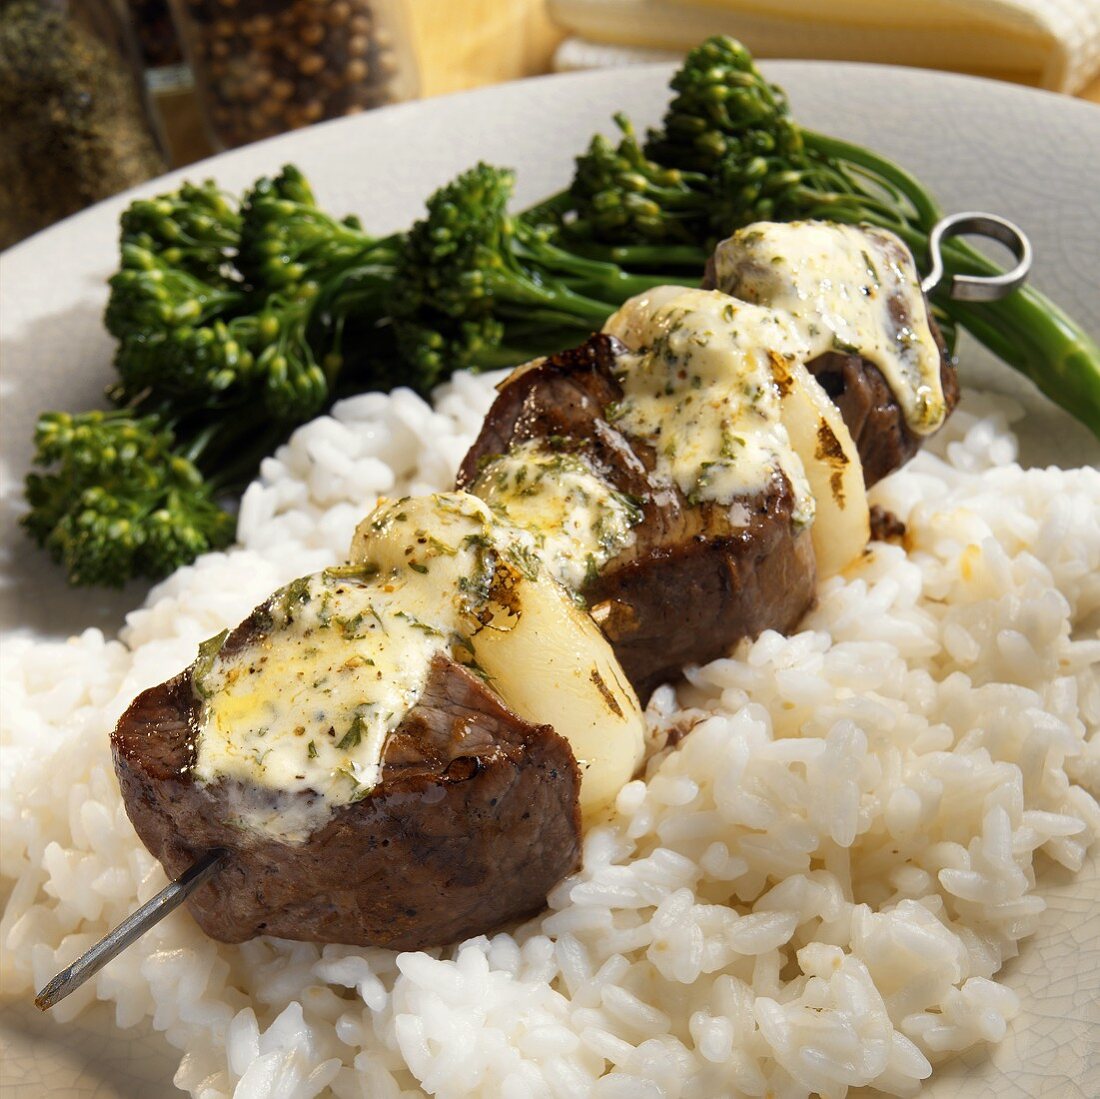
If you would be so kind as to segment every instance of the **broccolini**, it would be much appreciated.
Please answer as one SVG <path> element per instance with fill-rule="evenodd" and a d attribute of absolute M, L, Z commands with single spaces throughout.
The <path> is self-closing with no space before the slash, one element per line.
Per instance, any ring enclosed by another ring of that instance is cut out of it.
<path fill-rule="evenodd" d="M 46 473 L 33 472 L 27 477 L 26 494 L 31 510 L 23 521 L 30 535 L 66 568 L 71 583 L 117 586 L 134 577 L 158 579 L 201 553 L 227 545 L 233 538 L 235 520 L 214 501 L 211 489 L 187 453 L 177 448 L 173 433 L 154 416 L 136 417 L 120 409 L 114 412 L 48 413 L 40 418 L 35 432 L 36 464 L 52 468 Z"/>
<path fill-rule="evenodd" d="M 783 92 L 766 81 L 741 43 L 716 35 L 691 51 L 671 81 L 674 95 L 662 123 L 641 148 L 625 120 L 618 123 L 625 134 L 617 147 L 597 138 L 578 162 L 571 193 L 574 210 L 561 215 L 564 233 L 579 248 L 621 263 L 652 262 L 676 242 L 677 263 L 665 267 L 678 271 L 685 260 L 701 266 L 716 240 L 753 221 L 821 219 L 881 226 L 899 234 L 921 264 L 928 259 L 928 234 L 944 213 L 926 187 L 898 165 L 865 148 L 802 128 L 792 117 Z M 1034 287 L 1027 286 L 1004 300 L 987 303 L 954 302 L 942 291 L 932 299 L 948 336 L 956 325 L 966 328 L 1011 367 L 1026 375 L 1046 394 L 1100 436 L 1100 348 L 1069 316 Z M 948 273 L 995 274 L 997 266 L 963 242 L 951 239 L 943 248 Z"/>
<path fill-rule="evenodd" d="M 793 119 L 784 94 L 761 75 L 748 52 L 734 40 L 715 36 L 692 51 L 672 80 L 673 97 L 661 126 L 641 141 L 621 114 L 617 143 L 597 135 L 579 158 L 571 187 L 522 214 L 508 212 L 515 177 L 510 170 L 479 164 L 436 192 L 410 232 L 373 238 L 353 216 L 339 220 L 320 209 L 304 175 L 293 165 L 257 182 L 238 205 L 211 181 L 133 203 L 122 217 L 120 270 L 112 279 L 105 324 L 118 341 L 113 413 L 45 414 L 37 433 L 37 462 L 51 470 L 27 478 L 27 530 L 62 562 L 74 583 L 119 583 L 132 576 L 156 577 L 231 539 L 233 522 L 217 501 L 252 476 L 261 457 L 342 394 L 405 384 L 425 393 L 457 369 L 508 366 L 582 340 L 628 297 L 664 282 L 696 284 L 713 243 L 752 221 L 815 219 L 870 223 L 896 231 L 922 262 L 940 207 L 924 186 L 899 166 L 861 147 L 804 129 Z M 1037 291 L 1027 288 L 998 303 L 934 302 L 946 330 L 958 322 L 1100 436 L 1100 349 L 1070 318 Z M 991 262 L 956 240 L 943 249 L 948 272 L 990 273 Z"/>
<path fill-rule="evenodd" d="M 553 230 L 529 218 L 510 216 L 506 208 L 514 186 L 514 172 L 481 163 L 435 193 L 427 203 L 427 216 L 411 228 L 397 267 L 390 300 L 399 349 L 425 389 L 460 368 L 486 369 L 510 365 L 569 346 L 601 327 L 604 321 L 627 297 L 669 281 L 667 274 L 631 275 L 611 263 L 590 259 L 567 250 L 555 242 Z"/>

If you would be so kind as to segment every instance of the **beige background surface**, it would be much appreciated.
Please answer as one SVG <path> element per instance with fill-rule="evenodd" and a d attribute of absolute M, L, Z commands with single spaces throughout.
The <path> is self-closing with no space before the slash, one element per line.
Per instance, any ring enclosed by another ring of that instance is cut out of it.
<path fill-rule="evenodd" d="M 422 95 L 431 96 L 548 72 L 553 51 L 564 34 L 546 15 L 545 0 L 405 0 L 421 71 Z M 1100 74 L 1076 94 L 1080 97 L 1100 104 Z"/>

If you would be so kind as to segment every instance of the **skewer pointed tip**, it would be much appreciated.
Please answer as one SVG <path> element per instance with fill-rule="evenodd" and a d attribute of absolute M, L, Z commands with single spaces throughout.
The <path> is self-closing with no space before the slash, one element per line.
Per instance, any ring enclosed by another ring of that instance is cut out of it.
<path fill-rule="evenodd" d="M 67 967 L 51 979 L 35 997 L 34 1003 L 37 1008 L 44 1012 L 48 1010 L 67 995 L 69 991 L 67 987 L 71 972 L 71 967 Z"/>
<path fill-rule="evenodd" d="M 49 1010 L 95 974 L 118 954 L 176 908 L 195 890 L 221 868 L 228 853 L 219 849 L 210 852 L 199 859 L 182 875 L 116 927 L 78 959 L 54 976 L 37 994 L 34 1001 L 36 1007 L 43 1012 Z"/>

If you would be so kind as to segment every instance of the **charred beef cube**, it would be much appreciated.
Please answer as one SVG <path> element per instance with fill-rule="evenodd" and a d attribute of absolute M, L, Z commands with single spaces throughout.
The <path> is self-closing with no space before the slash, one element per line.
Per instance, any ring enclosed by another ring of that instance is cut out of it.
<path fill-rule="evenodd" d="M 828 352 L 808 362 L 807 367 L 836 405 L 857 446 L 863 468 L 865 484 L 868 488 L 912 459 L 923 444 L 924 438 L 909 427 L 894 395 L 879 369 L 867 359 L 854 354 Z M 942 351 L 941 382 L 948 411 L 954 410 L 959 398 L 957 373 L 938 328 L 932 321 L 933 332 Z"/>
<path fill-rule="evenodd" d="M 624 396 L 614 373 L 615 359 L 627 349 L 612 336 L 595 335 L 579 348 L 548 357 L 516 372 L 504 384 L 457 476 L 458 488 L 472 489 L 486 463 L 525 442 L 536 439 L 583 455 L 600 476 L 618 492 L 637 502 L 642 512 L 632 542 L 589 577 L 579 590 L 643 702 L 661 682 L 678 677 L 685 662 L 704 662 L 726 654 L 741 639 L 771 628 L 785 631 L 793 628 L 813 601 L 815 569 L 809 533 L 793 521 L 794 498 L 790 484 L 781 475 L 773 479 L 765 491 L 736 500 L 733 505 L 691 504 L 678 489 L 654 477 L 655 459 L 651 447 L 618 431 L 605 412 Z"/>
<path fill-rule="evenodd" d="M 112 736 L 113 755 L 127 811 L 142 842 L 174 878 L 205 852 L 221 847 L 229 853 L 226 865 L 187 901 L 192 915 L 207 934 L 221 941 L 240 942 L 261 934 L 304 940 L 413 950 L 453 942 L 539 910 L 550 888 L 578 865 L 580 848 L 579 771 L 569 744 L 548 725 L 533 725 L 519 718 L 474 674 L 446 657 L 436 657 L 423 693 L 386 743 L 380 784 L 364 799 L 335 809 L 325 824 L 298 844 L 241 825 L 239 785 L 227 780 L 202 784 L 193 774 L 201 702 L 193 687 L 191 669 L 141 694 L 124 713 Z M 226 646 L 242 645 L 264 627 L 264 608 L 260 608 L 227 639 Z"/>

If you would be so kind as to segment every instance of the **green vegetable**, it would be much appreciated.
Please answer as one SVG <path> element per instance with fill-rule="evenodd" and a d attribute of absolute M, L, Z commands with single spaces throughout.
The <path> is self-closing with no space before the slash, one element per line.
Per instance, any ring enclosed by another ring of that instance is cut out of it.
<path fill-rule="evenodd" d="M 183 270 L 207 283 L 223 285 L 233 281 L 230 262 L 239 240 L 241 219 L 231 199 L 218 189 L 214 181 L 209 180 L 199 185 L 184 183 L 177 192 L 150 199 L 135 199 L 121 217 L 122 245 L 132 244 L 160 256 L 168 266 Z"/>
<path fill-rule="evenodd" d="M 78 414 L 49 413 L 40 418 L 35 434 L 36 464 L 54 467 L 47 474 L 30 473 L 25 490 L 31 510 L 22 520 L 30 535 L 66 568 L 71 583 L 118 586 L 131 577 L 159 578 L 205 551 L 223 547 L 233 540 L 234 520 L 213 501 L 210 488 L 188 455 L 177 449 L 172 431 L 159 427 L 156 417 L 133 418 L 125 411 Z"/>
<path fill-rule="evenodd" d="M 716 35 L 689 53 L 670 85 L 675 93 L 660 129 L 649 134 L 645 153 L 663 165 L 700 173 L 710 187 L 712 230 L 723 236 L 752 221 L 821 218 L 839 221 L 866 221 L 891 227 L 911 224 L 927 229 L 940 216 L 931 197 L 906 171 L 869 151 L 802 129 L 792 117 L 783 91 L 767 82 L 744 47 L 733 39 Z"/>
<path fill-rule="evenodd" d="M 232 538 L 232 520 L 216 500 L 251 477 L 263 455 L 340 395 L 404 384 L 425 393 L 457 369 L 507 366 L 578 343 L 629 297 L 661 283 L 696 284 L 714 242 L 751 221 L 819 218 L 889 227 L 925 260 L 929 230 L 942 214 L 932 195 L 905 170 L 866 149 L 804 129 L 792 118 L 783 92 L 763 79 L 747 50 L 731 39 L 716 36 L 692 51 L 672 81 L 673 97 L 661 126 L 641 142 L 626 118 L 617 115 L 618 143 L 597 135 L 579 158 L 571 187 L 521 214 L 508 213 L 514 173 L 481 163 L 436 192 L 409 233 L 373 238 L 354 218 L 336 219 L 320 209 L 306 180 L 295 166 L 256 182 L 238 206 L 211 181 L 131 204 L 122 219 L 120 271 L 113 277 L 105 324 L 118 341 L 113 413 L 47 414 L 39 422 L 37 463 L 53 470 L 28 476 L 26 528 L 66 566 L 71 582 L 119 584 L 131 576 L 157 577 Z M 933 304 L 949 338 L 960 324 L 1100 436 L 1100 349 L 1075 323 L 1037 290 L 1027 288 L 998 303 L 968 305 L 937 295 Z M 994 265 L 954 239 L 943 248 L 947 270 L 988 274 Z"/>
<path fill-rule="evenodd" d="M 379 247 L 393 250 L 391 241 L 379 242 L 364 232 L 356 218 L 335 219 L 319 208 L 311 188 L 299 169 L 288 164 L 277 177 L 259 179 L 243 200 L 239 246 L 235 265 L 251 286 L 270 292 L 292 289 L 307 281 L 322 283 L 334 274 L 352 266 Z"/>
<path fill-rule="evenodd" d="M 1038 389 L 1100 437 L 1100 347 L 1063 309 L 1034 287 L 1026 286 L 1000 302 L 976 303 L 953 301 L 935 293 L 932 300 L 953 322 L 961 326 L 1009 366 L 1030 379 Z M 958 273 L 986 275 L 998 274 L 1001 268 L 963 242 L 946 240 L 942 249 L 946 274 Z M 919 257 L 920 241 L 910 234 L 901 234 Z"/>
<path fill-rule="evenodd" d="M 590 236 L 593 240 L 616 242 L 625 248 L 637 248 L 637 242 L 652 243 L 652 256 L 659 260 L 668 244 L 685 244 L 688 266 L 697 266 L 701 252 L 699 227 L 709 221 L 709 199 L 704 189 L 705 179 L 701 174 L 665 167 L 647 158 L 627 117 L 618 113 L 614 120 L 624 136 L 616 147 L 602 135 L 595 135 L 586 153 L 576 159 L 576 172 L 569 192 L 577 217 L 570 223 L 569 236 L 579 242 Z"/>
<path fill-rule="evenodd" d="M 399 349 L 425 391 L 458 368 L 486 369 L 514 364 L 570 346 L 601 327 L 605 319 L 628 297 L 669 280 L 665 274 L 630 275 L 614 264 L 590 259 L 567 250 L 555 241 L 556 229 L 531 217 L 510 217 L 506 208 L 514 186 L 514 172 L 481 163 L 435 193 L 427 203 L 427 216 L 412 227 L 399 261 L 392 290 L 391 307 Z"/>
<path fill-rule="evenodd" d="M 319 210 L 302 175 L 290 166 L 274 179 L 260 179 L 239 208 L 210 182 L 132 203 L 122 217 L 119 272 L 111 278 L 105 324 L 118 341 L 115 360 L 118 379 L 109 394 L 120 408 L 113 413 L 45 414 L 38 424 L 36 464 L 52 469 L 28 477 L 26 529 L 64 565 L 72 584 L 119 584 L 132 577 L 158 578 L 207 551 L 231 542 L 234 520 L 217 502 L 219 494 L 248 482 L 265 453 L 333 400 L 345 361 L 340 349 L 351 311 L 361 326 L 373 326 L 383 316 L 398 240 L 375 240 L 350 219 L 340 223 Z"/>
<path fill-rule="evenodd" d="M 896 232 L 921 262 L 928 258 L 928 233 L 944 213 L 928 190 L 903 168 L 863 147 L 801 128 L 791 116 L 783 92 L 763 79 L 747 50 L 731 38 L 713 37 L 689 53 L 672 82 L 674 95 L 660 129 L 651 132 L 643 150 L 625 118 L 616 119 L 624 135 L 617 147 L 598 137 L 579 160 L 571 191 L 572 213 L 559 196 L 547 205 L 558 210 L 565 237 L 589 254 L 622 264 L 661 264 L 671 274 L 678 274 L 686 264 L 699 268 L 717 240 L 754 221 L 816 219 L 874 224 Z M 1011 367 L 1026 375 L 1046 394 L 1100 436 L 1100 348 L 1073 320 L 1037 289 L 1029 286 L 998 302 L 976 304 L 953 301 L 940 291 L 931 299 L 948 337 L 957 325 L 965 328 Z M 992 274 L 999 268 L 966 244 L 952 239 L 942 248 L 948 272 Z"/>
<path fill-rule="evenodd" d="M 121 380 L 113 395 L 120 404 L 155 396 L 221 406 L 262 401 L 272 419 L 292 425 L 310 418 L 332 400 L 344 360 L 340 347 L 349 309 L 373 322 L 381 318 L 396 256 L 396 238 L 377 240 L 364 233 L 353 219 L 337 221 L 318 208 L 308 184 L 297 169 L 288 165 L 278 177 L 260 179 L 245 197 L 239 213 L 209 184 L 134 203 L 123 216 L 122 269 L 113 277 L 105 324 L 119 342 L 115 363 Z"/>
<path fill-rule="evenodd" d="M 343 336 L 350 317 L 367 329 L 384 320 L 389 289 L 402 238 L 398 235 L 377 240 L 364 232 L 355 218 L 335 219 L 319 209 L 309 185 L 297 168 L 288 164 L 276 179 L 260 179 L 244 200 L 238 267 L 254 295 L 263 300 L 256 354 L 256 371 L 264 378 L 265 401 L 273 414 L 300 422 L 311 417 L 333 399 L 345 361 Z M 360 384 L 355 389 L 374 387 Z"/>
<path fill-rule="evenodd" d="M 244 305 L 245 297 L 241 290 L 206 282 L 140 244 L 122 243 L 122 268 L 110 281 L 111 292 L 105 317 L 106 328 L 119 340 L 114 363 L 120 379 L 113 393 L 121 404 L 153 391 L 169 397 L 208 397 L 240 384 L 252 369 L 253 357 L 239 319 L 232 315 Z"/>

